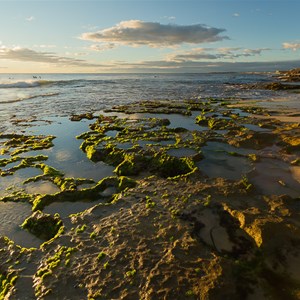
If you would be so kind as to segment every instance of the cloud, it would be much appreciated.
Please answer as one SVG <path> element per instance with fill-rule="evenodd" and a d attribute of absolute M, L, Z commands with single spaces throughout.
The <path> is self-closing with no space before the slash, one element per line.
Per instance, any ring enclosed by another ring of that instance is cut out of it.
<path fill-rule="evenodd" d="M 103 51 L 112 49 L 116 47 L 116 45 L 112 43 L 106 43 L 108 44 L 103 43 L 105 44 L 94 44 L 89 47 L 90 50 L 97 51 Z"/>
<path fill-rule="evenodd" d="M 29 62 L 46 63 L 64 66 L 90 67 L 100 67 L 103 65 L 95 64 L 91 64 L 84 60 L 71 58 L 67 57 L 59 56 L 51 52 L 39 52 L 26 48 L 16 47 L 11 49 L 3 46 L 0 49 L 0 59 L 6 59 L 16 61 Z"/>
<path fill-rule="evenodd" d="M 239 13 L 235 13 L 234 12 L 233 17 L 240 17 L 240 14 Z"/>
<path fill-rule="evenodd" d="M 127 21 L 123 21 L 115 26 L 95 32 L 87 32 L 82 34 L 80 38 L 86 40 L 94 42 L 111 43 L 122 45 L 137 46 L 141 46 L 146 45 L 152 47 L 171 47 L 185 43 L 196 44 L 220 41 L 228 38 L 229 37 L 219 35 L 226 30 L 225 29 L 210 27 L 202 24 L 188 25 L 183 25 L 169 24 L 165 25 L 157 22 L 146 22 L 138 20 L 131 20 Z"/>
<path fill-rule="evenodd" d="M 290 43 L 286 42 L 282 44 L 282 47 L 285 49 L 292 49 L 294 51 L 298 50 L 299 48 L 300 50 L 300 43 L 294 42 L 295 43 Z"/>
<path fill-rule="evenodd" d="M 170 21 L 173 21 L 177 18 L 174 16 L 164 16 L 163 19 L 166 19 Z"/>
<path fill-rule="evenodd" d="M 120 71 L 133 72 L 177 72 L 181 73 L 198 72 L 263 72 L 268 71 L 272 72 L 277 70 L 281 70 L 294 68 L 300 65 L 299 61 L 272 61 L 264 62 L 266 61 L 256 62 L 235 62 L 213 61 L 213 63 L 210 61 L 188 61 L 184 62 L 168 61 L 141 61 L 143 62 L 131 63 L 119 63 Z"/>
<path fill-rule="evenodd" d="M 264 51 L 271 50 L 268 48 L 249 49 L 245 49 L 238 47 L 234 48 L 226 47 L 221 48 L 195 48 L 189 51 L 184 52 L 176 54 L 172 54 L 167 56 L 167 61 L 187 62 L 188 61 L 210 60 L 221 59 L 234 59 L 242 57 L 248 57 L 252 56 L 259 55 Z"/>
<path fill-rule="evenodd" d="M 25 19 L 25 20 L 29 22 L 30 22 L 36 19 L 35 18 L 34 16 L 30 16 Z"/>
<path fill-rule="evenodd" d="M 39 45 L 35 45 L 32 47 L 39 48 L 55 48 L 58 46 L 54 45 L 50 45 L 43 44 Z"/>

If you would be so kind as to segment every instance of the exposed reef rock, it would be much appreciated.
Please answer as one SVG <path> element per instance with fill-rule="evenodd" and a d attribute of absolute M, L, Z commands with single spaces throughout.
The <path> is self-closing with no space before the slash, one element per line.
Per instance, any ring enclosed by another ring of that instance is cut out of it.
<path fill-rule="evenodd" d="M 81 143 L 81 149 L 90 161 L 113 166 L 115 175 L 96 181 L 86 178 L 67 177 L 65 173 L 47 164 L 47 156 L 25 156 L 37 144 L 44 149 L 51 146 L 52 136 L 0 135 L 0 147 L 4 156 L 0 161 L 1 177 L 12 177 L 22 168 L 41 172 L 23 181 L 24 186 L 31 183 L 51 182 L 59 191 L 51 194 L 30 193 L 23 189 L 10 191 L 0 201 L 21 201 L 30 203 L 33 213 L 22 223 L 24 228 L 41 238 L 40 246 L 32 249 L 23 248 L 7 238 L 0 238 L 0 261 L 1 299 L 173 299 L 209 299 L 213 300 L 234 299 L 300 299 L 300 229 L 299 225 L 300 209 L 299 123 L 285 123 L 272 118 L 271 112 L 258 106 L 248 106 L 234 99 L 207 98 L 199 100 L 142 102 L 112 108 L 109 114 L 72 116 L 72 121 L 79 121 L 83 118 L 95 118 L 89 130 L 77 136 Z M 77 202 L 92 203 L 89 208 L 65 217 L 44 212 L 52 204 Z M 162 118 L 152 116 L 159 113 Z"/>
<path fill-rule="evenodd" d="M 288 71 L 278 71 L 277 74 L 279 79 L 283 81 L 290 82 L 300 82 L 300 68 L 296 68 Z"/>

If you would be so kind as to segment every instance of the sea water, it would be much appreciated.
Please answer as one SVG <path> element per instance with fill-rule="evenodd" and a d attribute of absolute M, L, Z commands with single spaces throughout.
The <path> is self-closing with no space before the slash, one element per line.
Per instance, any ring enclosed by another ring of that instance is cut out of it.
<path fill-rule="evenodd" d="M 269 74 L 218 73 L 220 74 L 35 74 L 0 74 L 0 130 L 8 129 L 10 119 L 21 119 L 38 118 L 52 116 L 67 116 L 77 113 L 96 112 L 117 105 L 143 100 L 172 100 L 193 99 L 201 97 L 224 97 L 253 98 L 261 97 L 262 93 L 255 90 L 240 90 L 239 84 L 274 80 Z M 273 93 L 264 91 L 263 96 Z"/>

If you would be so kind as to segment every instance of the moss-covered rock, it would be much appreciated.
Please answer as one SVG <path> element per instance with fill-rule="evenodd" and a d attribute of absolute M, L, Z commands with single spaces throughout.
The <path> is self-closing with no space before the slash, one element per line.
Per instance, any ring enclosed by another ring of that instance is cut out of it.
<path fill-rule="evenodd" d="M 49 214 L 42 213 L 41 211 L 35 211 L 30 217 L 25 220 L 21 226 L 29 231 L 33 234 L 42 239 L 47 240 L 48 240 L 54 237 L 60 230 L 63 226 L 62 220 L 61 220 L 59 215 L 57 213 L 53 216 Z"/>

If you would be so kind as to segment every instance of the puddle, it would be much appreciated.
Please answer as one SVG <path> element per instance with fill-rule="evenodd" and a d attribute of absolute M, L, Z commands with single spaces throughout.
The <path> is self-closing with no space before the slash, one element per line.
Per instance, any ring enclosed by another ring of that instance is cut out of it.
<path fill-rule="evenodd" d="M 115 138 L 119 132 L 120 131 L 114 130 L 108 130 L 110 131 L 106 131 L 105 134 L 105 135 L 110 137 Z"/>
<path fill-rule="evenodd" d="M 227 153 L 230 152 L 235 152 L 240 154 L 247 155 L 254 152 L 246 149 L 236 148 L 227 144 L 216 142 L 208 142 L 206 146 L 202 147 L 201 149 L 204 159 L 196 164 L 200 171 L 204 173 L 208 176 L 213 178 L 222 177 L 232 180 L 236 180 L 240 179 L 243 175 L 251 171 L 252 169 L 251 163 L 249 159 L 244 157 L 234 156 Z"/>
<path fill-rule="evenodd" d="M 255 170 L 249 174 L 249 182 L 256 186 L 254 187 L 264 194 L 269 195 L 281 195 L 286 194 L 292 197 L 300 197 L 300 189 L 299 176 L 300 171 L 299 167 L 292 167 L 288 164 L 282 161 L 270 158 L 264 158 L 264 160 L 259 162 L 255 164 Z"/>
<path fill-rule="evenodd" d="M 59 213 L 60 217 L 62 218 L 66 218 L 71 214 L 75 214 L 83 211 L 103 202 L 103 200 L 99 201 L 88 202 L 67 202 L 69 201 L 62 202 L 58 202 L 52 203 L 44 208 L 43 212 L 46 213 L 54 215 L 55 213 Z"/>
<path fill-rule="evenodd" d="M 28 217 L 31 215 L 31 206 L 27 203 L 4 202 L 0 202 L 0 236 L 6 236 L 12 240 L 17 244 L 27 248 L 34 247 L 39 247 L 43 241 L 39 239 L 27 231 L 22 229 L 20 226 L 24 221 Z"/>
<path fill-rule="evenodd" d="M 124 142 L 126 143 L 120 143 L 115 146 L 120 149 L 127 150 L 133 147 L 133 144 L 129 142 Z"/>
<path fill-rule="evenodd" d="M 56 185 L 51 182 L 47 181 L 40 181 L 36 182 L 32 182 L 25 185 L 24 186 L 26 192 L 30 194 L 36 194 L 34 193 L 43 194 L 53 194 L 59 192 L 60 192 L 60 190 Z"/>
<path fill-rule="evenodd" d="M 270 130 L 269 129 L 263 128 L 253 124 L 240 124 L 250 130 L 260 132 L 270 132 Z"/>
<path fill-rule="evenodd" d="M 161 143 L 158 141 L 144 140 L 141 140 L 137 141 L 138 145 L 143 148 L 145 148 L 151 145 L 151 146 L 154 145 L 158 145 Z"/>
<path fill-rule="evenodd" d="M 117 193 L 117 191 L 116 187 L 112 187 L 114 186 L 106 188 L 103 192 L 100 193 L 100 196 L 105 197 L 109 197 L 116 193 Z"/>
<path fill-rule="evenodd" d="M 22 184 L 23 181 L 31 177 L 34 177 L 42 174 L 42 170 L 35 168 L 27 168 L 23 169 L 20 169 L 15 172 L 14 175 L 3 177 L 0 178 L 0 197 L 1 197 L 9 193 L 5 190 L 8 188 L 15 189 L 22 189 L 24 186 Z"/>
<path fill-rule="evenodd" d="M 223 250 L 228 251 L 232 251 L 234 245 L 231 241 L 225 228 L 220 226 L 220 223 L 219 216 L 215 214 L 210 210 L 206 210 L 202 212 L 201 218 L 201 222 L 205 225 L 201 230 L 199 234 L 202 239 L 208 244 L 216 247 L 218 251 L 222 251 Z"/>
<path fill-rule="evenodd" d="M 178 158 L 185 157 L 193 156 L 199 153 L 193 149 L 183 147 L 181 148 L 174 149 L 176 148 L 174 148 L 167 151 L 167 154 L 171 156 L 178 157 Z"/>
<path fill-rule="evenodd" d="M 48 155 L 48 159 L 46 163 L 55 168 L 61 171 L 65 174 L 65 177 L 71 177 L 92 179 L 98 181 L 107 176 L 112 176 L 113 174 L 114 167 L 107 165 L 102 162 L 95 163 L 89 160 L 84 152 L 80 148 L 82 141 L 75 138 L 76 136 L 89 130 L 88 124 L 92 124 L 94 120 L 83 120 L 79 122 L 73 122 L 66 118 L 60 117 L 62 118 L 52 118 L 53 123 L 33 128 L 31 131 L 35 134 L 42 134 L 53 135 L 57 137 L 53 141 L 54 147 L 47 150 L 40 151 L 41 154 Z M 38 151 L 34 151 L 36 156 L 37 152 Z"/>

